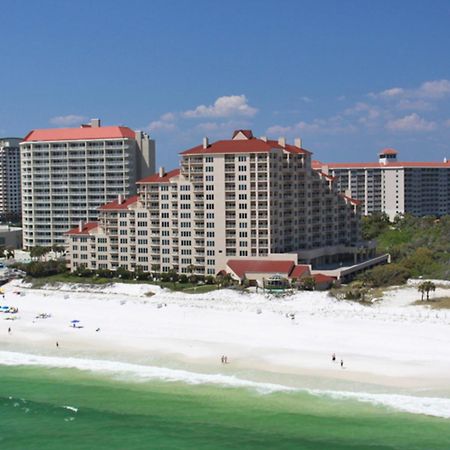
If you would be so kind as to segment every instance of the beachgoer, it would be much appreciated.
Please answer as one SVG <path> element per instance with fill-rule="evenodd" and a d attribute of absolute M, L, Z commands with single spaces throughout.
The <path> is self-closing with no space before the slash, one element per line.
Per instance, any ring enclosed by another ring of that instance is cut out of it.
<path fill-rule="evenodd" d="M 332 355 L 332 360 L 333 362 L 336 361 L 336 356 L 334 352 Z"/>
<path fill-rule="evenodd" d="M 96 332 L 99 332 L 100 330 L 100 328 L 98 328 L 97 327 Z"/>
<path fill-rule="evenodd" d="M 9 326 L 8 331 L 9 335 L 11 333 L 11 329 Z"/>
<path fill-rule="evenodd" d="M 340 363 L 341 367 L 342 368 L 343 368 L 344 364 L 343 360 L 341 359 Z"/>
<path fill-rule="evenodd" d="M 57 340 L 56 345 L 56 347 L 59 348 L 59 344 Z"/>
<path fill-rule="evenodd" d="M 227 356 L 224 356 L 224 363 L 227 364 L 228 364 L 228 360 Z"/>

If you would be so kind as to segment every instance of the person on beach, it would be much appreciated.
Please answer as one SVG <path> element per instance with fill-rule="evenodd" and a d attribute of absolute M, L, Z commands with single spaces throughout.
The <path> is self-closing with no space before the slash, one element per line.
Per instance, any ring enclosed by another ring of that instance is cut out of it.
<path fill-rule="evenodd" d="M 221 359 L 221 363 L 224 364 L 224 357 L 222 354 Z"/>
<path fill-rule="evenodd" d="M 341 358 L 340 364 L 342 369 L 344 367 L 344 363 L 342 359 Z"/>
<path fill-rule="evenodd" d="M 336 360 L 336 356 L 334 352 L 332 355 L 332 361 L 335 362 Z"/>
<path fill-rule="evenodd" d="M 10 326 L 8 329 L 8 333 L 11 334 L 11 329 Z"/>
<path fill-rule="evenodd" d="M 227 364 L 228 364 L 228 360 L 227 356 L 224 356 L 224 363 Z"/>
<path fill-rule="evenodd" d="M 59 348 L 59 343 L 58 340 L 56 343 L 56 347 Z"/>

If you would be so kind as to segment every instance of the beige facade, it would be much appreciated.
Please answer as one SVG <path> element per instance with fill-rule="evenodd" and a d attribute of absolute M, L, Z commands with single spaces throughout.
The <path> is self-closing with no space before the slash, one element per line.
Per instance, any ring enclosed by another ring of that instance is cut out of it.
<path fill-rule="evenodd" d="M 167 173 L 162 169 L 156 174 L 138 181 L 138 195 L 125 200 L 122 196 L 115 201 L 100 208 L 99 222 L 83 224 L 68 233 L 68 249 L 71 270 L 84 266 L 91 269 L 116 269 L 121 266 L 129 270 L 188 273 L 214 275 L 225 269 L 228 259 L 256 257 L 274 259 L 290 254 L 300 262 L 316 264 L 355 254 L 365 246 L 360 240 L 359 219 L 359 203 L 337 193 L 331 177 L 311 169 L 311 153 L 301 147 L 299 140 L 293 145 L 288 145 L 282 137 L 278 141 L 254 138 L 249 130 L 237 130 L 232 139 L 210 143 L 205 139 L 203 144 L 181 153 L 181 168 Z"/>
<path fill-rule="evenodd" d="M 21 138 L 0 138 L 0 222 L 12 222 L 20 220 L 21 214 L 21 184 L 20 161 L 20 151 L 19 146 Z"/>
<path fill-rule="evenodd" d="M 327 164 L 315 161 L 313 165 L 315 169 L 322 171 L 336 178 L 336 186 L 338 190 L 362 202 L 362 211 L 366 215 L 376 212 L 385 212 L 392 220 L 396 215 L 408 213 L 418 216 L 430 215 L 439 216 L 450 214 L 450 164 L 446 159 L 442 162 L 397 162 L 397 152 L 392 149 L 386 149 L 379 153 L 379 161 L 375 163 L 331 163 Z"/>
<path fill-rule="evenodd" d="M 124 127 L 111 126 L 103 127 L 97 118 L 90 123 L 79 128 L 44 130 L 33 130 L 21 144 L 22 192 L 23 214 L 23 247 L 64 245 L 65 240 L 64 233 L 82 221 L 90 221 L 98 219 L 98 208 L 120 195 L 129 196 L 136 192 L 136 181 L 154 172 L 155 158 L 155 144 L 147 134 Z"/>

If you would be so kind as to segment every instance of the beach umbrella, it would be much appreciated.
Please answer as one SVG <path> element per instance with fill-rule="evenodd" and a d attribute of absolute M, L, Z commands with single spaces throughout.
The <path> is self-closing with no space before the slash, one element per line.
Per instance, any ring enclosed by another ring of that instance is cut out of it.
<path fill-rule="evenodd" d="M 81 321 L 79 320 L 72 320 L 71 323 L 78 323 Z"/>

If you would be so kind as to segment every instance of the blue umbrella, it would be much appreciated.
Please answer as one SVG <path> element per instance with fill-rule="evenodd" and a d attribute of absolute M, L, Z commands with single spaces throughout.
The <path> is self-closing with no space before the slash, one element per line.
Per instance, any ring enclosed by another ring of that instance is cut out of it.
<path fill-rule="evenodd" d="M 79 320 L 72 320 L 71 323 L 78 323 L 81 321 Z"/>

